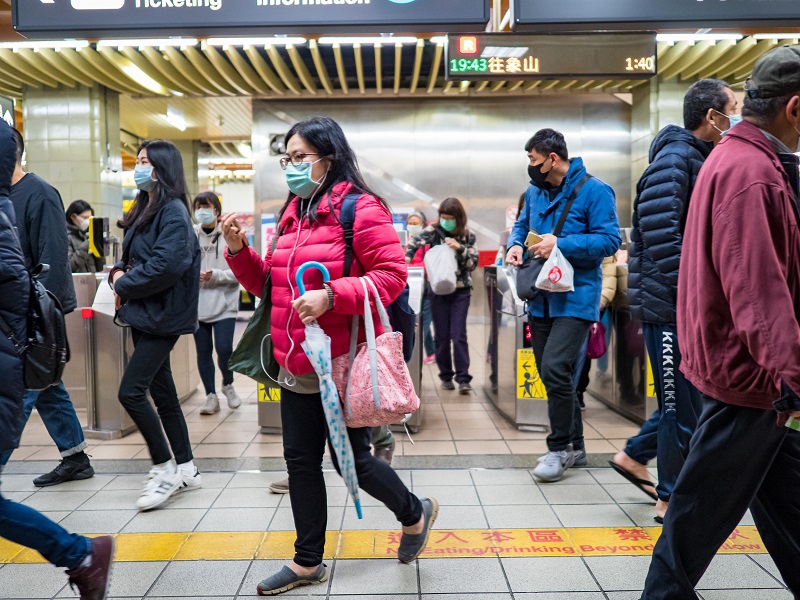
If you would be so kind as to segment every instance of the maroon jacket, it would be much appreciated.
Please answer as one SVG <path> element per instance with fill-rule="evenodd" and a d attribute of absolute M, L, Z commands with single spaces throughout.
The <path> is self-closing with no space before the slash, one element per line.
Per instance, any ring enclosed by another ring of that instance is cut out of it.
<path fill-rule="evenodd" d="M 689 208 L 680 267 L 678 291 L 678 328 L 682 357 L 681 370 L 700 391 L 720 401 L 741 406 L 768 409 L 779 396 L 781 380 L 800 394 L 800 239 L 797 204 L 787 176 L 770 141 L 759 128 L 745 121 L 732 129 L 710 155 L 699 173 Z"/>

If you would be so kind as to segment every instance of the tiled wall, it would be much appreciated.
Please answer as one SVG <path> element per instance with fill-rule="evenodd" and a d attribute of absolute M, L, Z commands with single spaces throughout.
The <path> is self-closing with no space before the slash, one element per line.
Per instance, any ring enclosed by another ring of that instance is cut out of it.
<path fill-rule="evenodd" d="M 122 211 L 119 97 L 117 93 L 96 85 L 91 88 L 80 86 L 73 88 L 25 88 L 24 93 L 23 110 L 25 129 L 27 171 L 36 173 L 58 189 L 66 206 L 75 199 L 83 199 L 90 203 L 98 216 L 107 216 L 115 220 Z"/>

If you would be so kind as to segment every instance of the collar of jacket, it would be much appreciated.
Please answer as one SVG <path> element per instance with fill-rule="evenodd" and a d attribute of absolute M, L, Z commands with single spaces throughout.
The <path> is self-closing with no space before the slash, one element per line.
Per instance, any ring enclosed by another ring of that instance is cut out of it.
<path fill-rule="evenodd" d="M 333 187 L 320 201 L 317 208 L 317 215 L 320 217 L 331 213 L 331 206 L 338 207 L 349 192 L 353 185 L 348 182 L 340 182 Z M 298 223 L 299 221 L 297 214 L 298 205 L 300 201 L 299 197 L 295 195 L 284 212 L 280 226 L 280 231 L 285 231 L 290 227 Z M 330 205 L 327 199 L 330 198 Z"/>
<path fill-rule="evenodd" d="M 790 178 L 781 161 L 773 144 L 765 134 L 762 129 L 748 121 L 744 120 L 734 128 L 719 142 L 718 147 L 722 146 L 722 144 L 731 143 L 729 140 L 737 140 L 755 147 L 767 155 L 768 155 L 774 166 L 781 174 L 786 184 L 788 190 L 792 190 L 792 184 Z"/>
<path fill-rule="evenodd" d="M 543 217 L 551 212 L 566 198 L 570 195 L 572 191 L 586 173 L 582 158 L 576 157 L 571 160 L 570 167 L 565 177 L 561 190 L 552 201 L 550 201 L 545 211 Z M 546 196 L 548 192 L 542 191 Z"/>

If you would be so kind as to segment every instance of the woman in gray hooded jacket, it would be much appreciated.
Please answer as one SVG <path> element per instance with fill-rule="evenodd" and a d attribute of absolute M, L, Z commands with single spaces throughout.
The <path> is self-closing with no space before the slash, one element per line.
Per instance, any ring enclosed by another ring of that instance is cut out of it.
<path fill-rule="evenodd" d="M 236 409 L 241 405 L 241 400 L 233 387 L 233 373 L 227 366 L 233 350 L 233 340 L 239 301 L 239 284 L 225 260 L 226 245 L 222 237 L 219 217 L 222 211 L 219 197 L 214 192 L 204 192 L 195 197 L 193 204 L 194 218 L 198 223 L 195 227 L 201 252 L 200 292 L 198 310 L 199 327 L 195 334 L 198 368 L 207 396 L 206 403 L 200 412 L 204 415 L 210 415 L 220 411 L 220 405 L 216 390 L 216 376 L 212 352 L 216 349 L 218 364 L 223 380 L 222 392 L 226 397 L 229 408 Z"/>

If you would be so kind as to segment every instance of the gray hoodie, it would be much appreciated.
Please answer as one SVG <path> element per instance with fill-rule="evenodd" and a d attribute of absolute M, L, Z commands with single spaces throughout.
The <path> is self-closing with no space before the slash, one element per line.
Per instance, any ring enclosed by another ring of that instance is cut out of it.
<path fill-rule="evenodd" d="M 226 246 L 221 233 L 220 224 L 208 235 L 199 224 L 194 226 L 201 252 L 201 273 L 211 271 L 211 279 L 207 282 L 200 282 L 198 321 L 209 323 L 216 322 L 224 319 L 236 317 L 239 303 L 239 284 L 224 257 Z"/>

